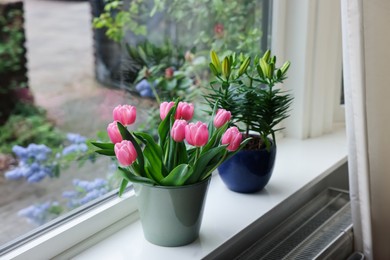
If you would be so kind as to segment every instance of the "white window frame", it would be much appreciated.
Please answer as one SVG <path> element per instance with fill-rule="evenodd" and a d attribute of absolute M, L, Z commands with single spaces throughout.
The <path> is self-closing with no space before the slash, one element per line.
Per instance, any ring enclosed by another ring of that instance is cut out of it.
<path fill-rule="evenodd" d="M 124 194 L 121 198 L 117 197 L 106 202 L 85 212 L 82 212 L 72 219 L 60 224 L 59 226 L 23 244 L 0 258 L 5 257 L 5 259 L 50 259 L 55 257 L 61 252 L 66 252 L 69 248 L 73 248 L 71 253 L 74 254 L 101 240 L 137 219 L 138 219 L 137 208 L 133 190 Z M 93 240 L 88 239 L 93 236 Z M 51 221 L 56 223 L 56 220 Z"/>
<path fill-rule="evenodd" d="M 331 131 L 335 121 L 343 120 L 343 109 L 336 105 L 339 100 L 341 80 L 341 29 L 335 33 L 331 28 L 336 28 L 339 20 L 340 6 L 339 0 L 274 0 L 273 5 L 272 34 L 272 52 L 277 55 L 280 61 L 291 60 L 292 64 L 289 73 L 289 79 L 285 82 L 284 87 L 293 93 L 294 99 L 291 116 L 286 123 L 286 136 L 302 139 L 318 136 Z M 70 255 L 82 250 L 115 232 L 138 218 L 137 209 L 133 192 L 129 192 L 121 198 L 115 198 L 97 207 L 22 245 L 3 256 L 7 259 L 42 259 L 53 258 L 61 252 L 62 257 L 67 256 L 67 250 L 72 248 Z M 324 39 L 335 37 L 330 43 L 324 44 Z M 325 72 L 327 81 L 319 82 L 318 78 L 323 78 Z M 326 44 L 328 52 L 321 52 Z M 327 21 L 329 17 L 333 17 L 331 21 Z M 327 110 L 330 106 L 335 109 Z M 297 30 L 303 33 L 296 34 Z"/>
<path fill-rule="evenodd" d="M 320 136 L 332 131 L 335 123 L 344 123 L 344 109 L 340 102 L 342 75 L 341 15 L 340 0 L 276 0 L 272 2 L 274 8 L 272 26 L 272 51 L 279 56 L 279 61 L 290 60 L 291 66 L 288 79 L 284 82 L 284 88 L 293 92 L 294 99 L 290 117 L 285 122 L 286 136 L 303 139 Z"/>

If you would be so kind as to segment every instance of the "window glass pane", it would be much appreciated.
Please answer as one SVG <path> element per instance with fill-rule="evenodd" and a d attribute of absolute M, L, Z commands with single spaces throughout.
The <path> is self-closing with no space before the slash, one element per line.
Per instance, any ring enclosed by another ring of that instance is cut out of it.
<path fill-rule="evenodd" d="M 104 0 L 78 1 L 46 1 L 32 0 L 24 2 L 24 8 L 12 15 L 7 14 L 0 8 L 0 28 L 10 28 L 12 34 L 7 31 L 0 31 L 0 75 L 1 82 L 0 171 L 0 215 L 2 222 L 0 229 L 0 246 L 5 244 L 29 231 L 94 200 L 119 186 L 115 163 L 107 157 L 97 156 L 88 148 L 88 139 L 109 140 L 104 130 L 112 120 L 112 110 L 116 105 L 125 103 L 137 106 L 137 122 L 130 128 L 154 131 L 152 126 L 158 119 L 158 99 L 170 99 L 179 96 L 189 101 L 199 102 L 201 91 L 209 84 L 209 53 L 212 48 L 221 56 L 233 51 L 260 54 L 268 46 L 270 27 L 270 1 L 212 1 L 176 0 L 110 1 L 107 5 Z M 21 46 L 14 52 L 4 53 L 3 39 L 12 46 Z M 91 30 L 92 16 L 101 17 L 94 24 L 103 28 Z M 107 23 L 113 16 L 117 23 L 107 28 Z M 5 64 L 4 60 L 12 61 L 11 57 L 16 57 L 14 63 Z M 106 31 L 112 39 L 106 38 Z"/>

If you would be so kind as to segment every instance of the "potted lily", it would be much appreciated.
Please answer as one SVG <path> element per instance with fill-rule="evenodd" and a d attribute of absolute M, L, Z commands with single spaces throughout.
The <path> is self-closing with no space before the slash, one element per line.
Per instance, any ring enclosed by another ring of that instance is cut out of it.
<path fill-rule="evenodd" d="M 216 79 L 211 82 L 209 92 L 204 96 L 211 107 L 215 106 L 215 100 L 218 100 L 218 107 L 230 111 L 232 123 L 238 126 L 247 138 L 251 135 L 252 139 L 241 151 L 221 165 L 218 169 L 221 177 L 229 189 L 237 192 L 248 193 L 255 192 L 263 189 L 268 182 L 272 174 L 276 155 L 276 142 L 275 133 L 282 129 L 279 124 L 288 117 L 289 107 L 292 101 L 292 97 L 288 92 L 276 87 L 277 83 L 282 83 L 287 77 L 290 62 L 285 62 L 280 68 L 276 67 L 276 56 L 272 56 L 269 50 L 261 57 L 252 58 L 242 54 L 238 55 L 234 53 L 225 57 L 221 62 L 215 52 L 211 50 L 211 59 L 210 68 Z"/>
<path fill-rule="evenodd" d="M 98 148 L 97 153 L 116 157 L 120 165 L 118 168 L 123 178 L 119 190 L 119 195 L 123 192 L 129 182 L 133 183 L 138 205 L 145 238 L 152 243 L 164 246 L 178 246 L 190 243 L 198 237 L 205 199 L 212 172 L 223 162 L 228 159 L 244 146 L 248 140 L 242 142 L 242 136 L 236 127 L 230 127 L 230 118 L 219 115 L 228 111 L 214 109 L 213 118 L 208 124 L 201 122 L 188 122 L 193 118 L 194 108 L 193 104 L 175 101 L 177 102 L 163 102 L 160 106 L 160 112 L 161 122 L 158 127 L 158 141 L 146 132 L 128 131 L 127 127 L 136 121 L 136 107 L 128 105 L 120 105 L 113 110 L 113 122 L 108 125 L 107 129 L 111 143 L 92 142 Z"/>

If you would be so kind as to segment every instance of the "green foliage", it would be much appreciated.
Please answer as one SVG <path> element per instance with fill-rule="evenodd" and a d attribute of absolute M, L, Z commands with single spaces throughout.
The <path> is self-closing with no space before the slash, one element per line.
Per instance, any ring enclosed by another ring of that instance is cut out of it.
<path fill-rule="evenodd" d="M 262 8 L 258 1 L 238 0 L 162 0 L 154 0 L 150 5 L 150 1 L 142 0 L 131 1 L 126 7 L 122 0 L 112 0 L 107 2 L 104 13 L 97 18 L 95 18 L 93 23 L 96 28 L 107 28 L 106 33 L 108 37 L 118 42 L 123 39 L 126 31 L 130 31 L 135 35 L 147 36 L 151 39 L 156 39 L 160 37 L 162 31 L 168 31 L 169 27 L 174 25 L 176 35 L 180 35 L 177 43 L 187 45 L 192 44 L 200 49 L 230 50 L 251 51 L 258 49 L 262 33 L 259 29 L 262 17 Z M 147 28 L 146 26 L 149 21 L 161 14 L 165 17 L 160 21 L 158 29 L 154 31 L 153 28 Z"/>
<path fill-rule="evenodd" d="M 163 44 L 161 44 L 158 46 L 154 44 L 147 40 L 134 46 L 126 43 L 126 49 L 130 58 L 135 70 L 139 70 L 143 67 L 149 67 L 161 65 L 164 69 L 171 66 L 178 68 L 183 66 L 185 62 L 184 52 L 185 54 L 185 48 L 181 46 L 174 46 L 170 40 L 166 39 Z"/>
<path fill-rule="evenodd" d="M 44 110 L 38 108 L 32 105 L 28 104 L 19 103 L 5 124 L 0 127 L 0 153 L 11 153 L 13 145 L 26 146 L 31 143 L 44 144 L 50 147 L 57 147 L 63 142 L 65 138 L 64 134 L 57 130 L 51 122 L 47 120 Z"/>
<path fill-rule="evenodd" d="M 166 40 L 165 43 L 160 46 L 156 46 L 149 41 L 146 41 L 134 47 L 130 45 L 126 45 L 133 66 L 132 70 L 139 72 L 135 80 L 135 84 L 144 79 L 148 81 L 151 88 L 157 101 L 164 100 L 171 100 L 179 97 L 188 101 L 193 100 L 199 94 L 194 87 L 194 82 L 192 78 L 195 77 L 192 68 L 190 71 L 186 70 L 188 66 L 185 59 L 185 52 L 183 47 L 173 45 L 170 41 Z M 167 70 L 172 70 L 172 75 L 167 76 Z"/>
<path fill-rule="evenodd" d="M 20 69 L 21 56 L 23 55 L 23 48 L 22 43 L 24 39 L 24 36 L 21 30 L 22 13 L 18 10 L 11 10 L 4 15 L 6 16 L 0 16 L 0 74 L 9 71 L 15 71 Z"/>
<path fill-rule="evenodd" d="M 166 40 L 162 45 L 158 46 L 151 43 L 149 40 L 135 46 L 127 45 L 127 49 L 133 65 L 131 69 L 138 72 L 133 86 L 137 90 L 140 84 L 145 85 L 145 80 L 153 93 L 153 97 L 157 99 L 157 105 L 164 101 L 178 98 L 183 101 L 192 102 L 199 99 L 201 91 L 200 84 L 201 82 L 199 74 L 201 70 L 198 64 L 193 63 L 191 59 L 194 54 L 189 51 L 185 52 L 185 48 L 173 45 L 171 41 Z M 149 133 L 153 136 L 157 136 L 157 132 L 154 126 L 160 121 L 159 110 L 156 108 L 148 111 L 147 119 L 141 125 L 141 129 Z M 167 75 L 167 70 L 171 70 L 171 74 Z"/>
<path fill-rule="evenodd" d="M 18 98 L 19 89 L 27 86 L 26 70 L 23 66 L 25 61 L 24 56 L 24 49 L 23 45 L 24 41 L 23 24 L 23 15 L 21 10 L 12 7 L 10 8 L 0 8 L 0 124 L 5 122 L 13 108 Z"/>
<path fill-rule="evenodd" d="M 106 28 L 106 35 L 111 39 L 115 41 L 120 42 L 123 38 L 126 31 L 128 30 L 132 31 L 136 35 L 146 35 L 147 31 L 146 26 L 139 23 L 138 21 L 146 18 L 147 16 L 147 5 L 142 0 L 130 1 L 129 8 L 126 10 L 124 10 L 123 5 L 123 1 L 113 0 L 108 0 L 104 8 L 105 12 L 100 15 L 99 17 L 95 17 L 93 21 L 93 26 L 96 28 Z"/>
<path fill-rule="evenodd" d="M 207 0 L 202 0 L 198 1 L 192 0 L 155 0 L 155 5 L 160 7 L 159 11 L 167 14 L 178 26 L 178 34 L 183 37 L 182 42 L 192 42 L 201 49 L 230 50 L 235 50 L 250 51 L 258 49 L 262 33 L 259 29 L 261 22 L 261 9 L 257 1 L 239 0 L 215 0 L 211 1 Z"/>
<path fill-rule="evenodd" d="M 293 98 L 290 94 L 283 90 L 275 87 L 276 84 L 281 83 L 287 78 L 287 73 L 290 63 L 286 61 L 281 68 L 276 68 L 276 57 L 271 55 L 269 50 L 260 58 L 257 56 L 253 58 L 241 54 L 238 55 L 234 53 L 224 58 L 222 64 L 215 52 L 211 50 L 211 59 L 210 68 L 216 79 L 210 83 L 210 87 L 205 95 L 205 99 L 212 109 L 217 99 L 220 107 L 230 111 L 232 115 L 232 121 L 239 126 L 244 123 L 246 133 L 249 134 L 249 131 L 255 131 L 260 135 L 264 144 L 270 149 L 270 143 L 267 138 L 271 136 L 275 144 L 275 133 L 283 128 L 277 128 L 278 124 L 289 116 L 288 112 Z"/>

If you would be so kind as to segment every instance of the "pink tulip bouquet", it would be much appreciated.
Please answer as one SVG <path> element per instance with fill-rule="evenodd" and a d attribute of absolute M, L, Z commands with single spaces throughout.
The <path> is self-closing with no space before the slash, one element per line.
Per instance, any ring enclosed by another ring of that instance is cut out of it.
<path fill-rule="evenodd" d="M 125 127 L 134 123 L 136 119 L 136 107 L 129 105 L 118 105 L 113 112 L 113 122 L 108 125 L 107 130 L 111 143 L 91 142 L 99 149 L 95 152 L 109 156 L 115 156 L 119 163 L 119 169 L 123 177 L 120 189 L 120 194 L 123 192 L 128 182 L 144 183 L 153 185 L 168 186 L 182 186 L 196 183 L 208 178 L 217 167 L 243 147 L 249 140 L 242 141 L 242 135 L 236 127 L 230 127 L 231 112 L 221 109 L 217 109 L 217 104 L 212 115 L 212 119 L 208 124 L 201 122 L 188 122 L 192 119 L 194 112 L 193 104 L 178 102 L 163 102 L 160 106 L 160 112 L 161 122 L 158 127 L 158 142 L 147 133 L 134 131 L 131 132 Z"/>

